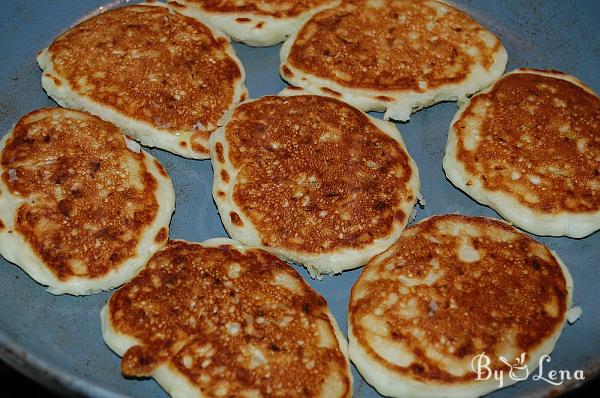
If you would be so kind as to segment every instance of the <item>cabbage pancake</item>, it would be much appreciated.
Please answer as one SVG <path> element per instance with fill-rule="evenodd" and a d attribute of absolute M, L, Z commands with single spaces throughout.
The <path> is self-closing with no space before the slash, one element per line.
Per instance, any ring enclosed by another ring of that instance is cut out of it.
<path fill-rule="evenodd" d="M 585 85 L 573 77 L 559 72 L 521 69 L 506 75 L 489 90 L 474 97 L 455 117 L 451 125 L 444 160 L 444 169 L 449 180 L 476 200 L 491 207 L 512 223 L 530 232 L 541 235 L 584 237 L 600 229 L 600 98 Z"/>
<path fill-rule="evenodd" d="M 269 46 L 284 41 L 286 37 L 295 32 L 306 19 L 320 10 L 340 4 L 340 0 L 188 0 L 176 0 L 169 2 L 178 12 L 191 16 L 228 34 L 235 40 L 253 46 Z"/>
<path fill-rule="evenodd" d="M 396 240 L 406 225 L 420 189 L 417 168 L 407 152 L 400 135 L 394 125 L 371 117 L 357 109 L 334 98 L 311 95 L 293 95 L 297 91 L 288 91 L 289 96 L 269 96 L 241 104 L 226 123 L 210 138 L 214 177 L 213 195 L 225 227 L 232 237 L 252 246 L 260 246 L 274 253 L 301 263 L 314 275 L 318 276 L 322 273 L 336 273 L 365 264 L 370 258 L 384 250 Z"/>
<path fill-rule="evenodd" d="M 244 247 L 229 239 L 214 239 L 201 244 L 173 240 L 149 261 L 148 266 L 134 279 L 114 294 L 101 312 L 103 336 L 110 348 L 122 357 L 121 370 L 125 376 L 142 377 L 152 376 L 172 397 L 308 397 L 345 398 L 351 396 L 352 380 L 346 352 L 346 343 L 324 299 L 307 285 L 295 270 L 271 254 L 258 249 Z"/>
<path fill-rule="evenodd" d="M 89 294 L 119 286 L 133 277 L 153 253 L 163 247 L 168 237 L 168 229 L 175 202 L 171 180 L 158 161 L 140 149 L 139 144 L 123 135 L 117 127 L 96 117 L 79 111 L 56 108 L 33 111 L 20 119 L 13 129 L 0 142 L 0 254 L 20 267 L 39 283 L 49 286 L 48 291 L 55 294 Z"/>
<path fill-rule="evenodd" d="M 447 215 L 428 218 L 406 229 L 399 240 L 389 249 L 369 262 L 351 291 L 349 310 L 349 356 L 363 377 L 383 395 L 394 397 L 478 397 L 499 388 L 499 381 L 484 369 L 504 372 L 503 386 L 513 384 L 517 380 L 509 378 L 509 363 L 514 366 L 515 377 L 524 378 L 523 366 L 533 372 L 542 356 L 552 351 L 565 323 L 572 296 L 572 279 L 567 269 L 557 256 L 546 247 L 501 221 L 479 217 Z M 476 371 L 478 363 L 482 364 L 479 379 Z M 487 363 L 481 353 L 489 359 Z"/>
<path fill-rule="evenodd" d="M 107 11 L 77 25 L 60 36 L 38 56 L 38 62 L 43 71 L 42 84 L 47 93 L 62 106 L 85 110 L 115 124 L 146 145 L 161 148 L 185 157 L 201 159 L 209 157 L 207 143 L 210 134 L 217 126 L 222 116 L 236 103 L 245 98 L 244 71 L 228 39 L 195 20 L 176 13 L 160 3 L 133 5 Z"/>
<path fill-rule="evenodd" d="M 345 2 L 339 7 L 320 12 L 307 21 L 298 32 L 285 42 L 281 51 L 281 76 L 291 84 L 303 87 L 311 91 L 337 97 L 366 111 L 385 111 L 385 117 L 404 121 L 409 119 L 412 112 L 441 101 L 460 101 L 492 83 L 502 75 L 507 61 L 507 53 L 498 38 L 464 13 L 440 1 L 401 0 L 356 0 Z"/>

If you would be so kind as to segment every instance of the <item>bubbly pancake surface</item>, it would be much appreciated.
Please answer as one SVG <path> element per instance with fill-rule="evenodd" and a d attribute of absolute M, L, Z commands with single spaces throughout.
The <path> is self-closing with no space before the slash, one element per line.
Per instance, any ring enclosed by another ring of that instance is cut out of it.
<path fill-rule="evenodd" d="M 485 381 L 477 380 L 471 366 L 474 357 L 482 352 L 489 356 L 491 369 L 508 369 L 498 357 L 503 356 L 511 362 L 524 352 L 531 371 L 537 364 L 537 355 L 550 352 L 564 324 L 571 297 L 572 282 L 567 270 L 546 247 L 502 222 L 486 218 L 448 215 L 432 217 L 406 229 L 401 237 L 390 249 L 373 259 L 366 267 L 351 292 L 349 312 L 350 334 L 350 356 L 363 375 L 380 370 L 380 375 L 366 379 L 378 389 L 391 384 L 378 377 L 388 378 L 400 384 L 404 380 L 421 381 L 420 387 L 442 386 L 437 395 L 430 391 L 431 396 L 457 396 L 449 389 L 470 383 L 475 389 Z M 496 381 L 487 391 L 479 391 L 479 396 L 499 387 Z M 387 395 L 391 390 L 379 390 Z M 421 396 L 428 396 L 426 389 Z"/>
<path fill-rule="evenodd" d="M 344 2 L 341 6 L 322 11 L 312 17 L 290 41 L 289 47 L 282 50 L 282 76 L 291 83 L 314 90 L 324 87 L 330 91 L 324 93 L 340 96 L 350 89 L 347 100 L 364 110 L 384 110 L 395 102 L 408 101 L 408 114 L 413 109 L 429 105 L 440 100 L 451 100 L 479 90 L 500 77 L 506 62 L 506 54 L 499 40 L 465 13 L 438 1 L 388 0 L 356 0 Z M 395 95 L 413 94 L 414 98 L 395 98 Z M 430 92 L 431 96 L 417 95 Z M 445 91 L 443 87 L 454 87 Z"/>
<path fill-rule="evenodd" d="M 246 0 L 242 1 L 234 0 L 185 0 L 184 3 L 196 5 L 208 12 L 223 13 L 249 13 L 260 16 L 268 16 L 278 18 L 287 18 L 297 16 L 314 8 L 327 3 L 331 3 L 331 0 Z"/>
<path fill-rule="evenodd" d="M 166 148 L 186 155 L 191 149 L 200 157 L 208 157 L 206 141 L 222 116 L 239 98 L 236 87 L 243 84 L 241 65 L 232 57 L 229 42 L 223 37 L 215 37 L 209 28 L 196 20 L 173 12 L 162 6 L 136 5 L 110 10 L 79 24 L 56 39 L 48 49 L 54 74 L 68 84 L 74 92 L 123 114 L 127 117 L 151 126 L 159 132 L 155 142 L 161 142 L 160 134 L 175 134 L 183 138 L 178 149 Z"/>
<path fill-rule="evenodd" d="M 172 240 L 163 251 L 158 252 L 136 278 L 113 295 L 108 304 L 108 336 L 127 335 L 137 342 L 123 355 L 122 372 L 129 376 L 149 376 L 160 366 L 167 366 L 170 372 L 185 378 L 201 396 L 227 396 L 346 397 L 351 395 L 351 378 L 345 353 L 339 333 L 324 299 L 308 286 L 292 268 L 274 256 L 263 251 L 224 244 L 207 246 Z"/>
<path fill-rule="evenodd" d="M 385 239 L 406 225 L 418 193 L 418 172 L 400 140 L 381 130 L 365 113 L 336 99 L 321 96 L 299 95 L 286 97 L 269 96 L 240 105 L 224 128 L 224 144 L 217 141 L 215 163 L 227 159 L 235 173 L 235 181 L 225 169 L 217 177 L 215 197 L 218 205 L 226 192 L 235 207 L 231 214 L 221 214 L 222 218 L 229 217 L 233 227 L 248 227 L 244 223 L 249 222 L 257 231 L 261 241 L 255 244 L 286 250 L 291 259 L 295 253 L 314 255 L 332 253 L 344 249 L 364 249 L 379 239 Z M 233 187 L 229 190 L 219 188 L 228 183 Z"/>
<path fill-rule="evenodd" d="M 3 181 L 9 192 L 3 194 L 1 209 L 5 224 L 12 224 L 9 233 L 21 236 L 28 244 L 27 248 L 3 248 L 7 250 L 31 250 L 59 282 L 68 282 L 75 277 L 95 280 L 117 270 L 127 261 L 139 255 L 138 250 L 143 235 L 155 222 L 162 211 L 160 207 L 169 208 L 163 225 L 156 238 L 160 246 L 167 240 L 169 219 L 174 205 L 172 196 L 161 197 L 164 203 L 158 203 L 159 182 L 149 169 L 147 161 L 149 156 L 141 151 L 138 144 L 125 138 L 116 126 L 83 112 L 61 109 L 42 109 L 24 116 L 16 125 L 5 143 L 0 156 L 0 169 Z M 155 159 L 153 164 L 168 182 L 171 192 L 170 179 Z M 16 199 L 14 204 L 9 204 L 8 193 Z M 13 214 L 6 214 L 7 208 L 12 209 Z"/>
<path fill-rule="evenodd" d="M 511 73 L 496 83 L 491 91 L 474 97 L 466 109 L 452 127 L 457 139 L 456 159 L 462 164 L 468 174 L 468 179 L 479 179 L 485 189 L 506 194 L 517 200 L 520 205 L 544 214 L 600 212 L 600 98 L 582 87 L 561 78 L 533 73 Z"/>

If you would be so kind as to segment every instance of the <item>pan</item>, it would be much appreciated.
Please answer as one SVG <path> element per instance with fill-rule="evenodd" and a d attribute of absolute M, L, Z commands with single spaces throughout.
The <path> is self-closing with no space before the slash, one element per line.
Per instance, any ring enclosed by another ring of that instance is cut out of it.
<path fill-rule="evenodd" d="M 167 397 L 166 393 L 152 380 L 134 380 L 121 377 L 119 358 L 106 347 L 101 336 L 99 312 L 111 293 L 104 293 L 86 297 L 52 296 L 16 266 L 0 258 L 0 357 L 13 367 L 65 395 L 100 397 Z M 455 5 L 467 12 L 501 38 L 509 54 L 508 70 L 523 67 L 561 70 L 580 78 L 596 91 L 600 91 L 600 39 L 597 26 L 600 19 L 600 1 L 562 1 L 506 0 L 498 1 L 456 0 Z M 40 107 L 57 106 L 43 91 L 40 84 L 41 73 L 35 62 L 37 52 L 48 45 L 54 37 L 82 19 L 108 8 L 123 5 L 128 1 L 19 0 L 2 2 L 0 21 L 0 135 L 4 135 L 21 116 Z M 575 324 L 566 327 L 549 361 L 544 364 L 542 378 L 530 379 L 490 395 L 495 398 L 506 397 L 533 397 L 559 394 L 595 377 L 600 371 L 600 306 L 597 302 L 597 290 L 600 283 L 600 232 L 583 239 L 535 237 L 557 252 L 569 267 L 574 279 L 574 304 L 584 309 L 581 317 Z M 492 210 L 476 203 L 449 183 L 442 172 L 442 161 L 449 123 L 457 110 L 456 103 L 442 103 L 414 114 L 409 122 L 398 125 L 409 150 L 419 167 L 426 206 L 418 209 L 416 221 L 435 214 L 452 213 L 498 217 Z M 226 236 L 211 195 L 212 173 L 210 162 L 187 160 L 160 150 L 150 149 L 172 176 L 177 198 L 177 208 L 172 221 L 171 238 L 195 241 Z M 257 49 L 235 43 L 235 48 L 247 71 L 247 84 L 251 97 L 277 93 L 286 86 L 278 74 L 279 46 Z M 360 274 L 360 269 L 318 281 L 310 278 L 304 269 L 298 269 L 308 282 L 326 298 L 342 329 L 346 328 L 347 307 L 350 288 Z M 368 398 L 380 396 L 354 370 L 354 396 Z M 553 370 L 572 377 L 553 380 L 547 377 Z M 586 380 L 573 378 L 576 370 L 581 371 Z"/>

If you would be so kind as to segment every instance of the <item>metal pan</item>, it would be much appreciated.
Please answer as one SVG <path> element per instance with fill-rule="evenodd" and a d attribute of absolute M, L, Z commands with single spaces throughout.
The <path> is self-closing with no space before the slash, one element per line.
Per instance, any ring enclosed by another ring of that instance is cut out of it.
<path fill-rule="evenodd" d="M 99 397 L 167 397 L 161 388 L 151 380 L 140 381 L 122 378 L 119 358 L 104 345 L 100 329 L 99 312 L 110 293 L 86 297 L 52 296 L 17 267 L 0 258 L 0 356 L 13 366 L 62 393 Z M 492 1 L 461 0 L 455 3 L 500 36 L 509 54 L 508 70 L 520 67 L 549 68 L 565 71 L 578 77 L 595 90 L 600 92 L 600 37 L 597 26 L 600 19 L 600 1 L 538 1 L 514 0 Z M 45 94 L 40 85 L 41 74 L 35 62 L 36 53 L 51 42 L 52 38 L 87 15 L 125 2 L 53 0 L 3 1 L 0 22 L 0 136 L 6 133 L 22 114 L 44 106 L 57 106 Z M 587 380 L 592 378 L 600 371 L 600 307 L 597 303 L 597 287 L 600 283 L 600 232 L 584 239 L 538 238 L 561 256 L 572 272 L 575 281 L 574 304 L 583 307 L 582 319 L 566 328 L 544 370 L 583 370 Z M 455 103 L 445 103 L 417 112 L 408 123 L 399 126 L 410 152 L 419 166 L 426 206 L 417 212 L 417 220 L 435 214 L 458 212 L 464 214 L 498 217 L 493 211 L 476 203 L 452 186 L 445 178 L 441 165 L 449 123 L 457 109 Z M 198 241 L 226 235 L 211 197 L 212 172 L 210 162 L 186 160 L 159 150 L 150 150 L 162 163 L 172 176 L 177 196 L 177 209 L 172 222 L 172 237 Z M 276 93 L 285 86 L 278 73 L 278 46 L 264 49 L 235 45 L 236 49 L 247 70 L 247 83 L 252 97 Z M 342 329 L 346 327 L 347 304 L 350 288 L 361 271 L 357 270 L 319 281 L 311 280 L 304 269 L 300 273 L 326 298 Z M 556 385 L 531 379 L 495 393 L 494 397 L 547 395 L 571 388 L 580 381 L 572 380 Z M 377 393 L 353 370 L 355 378 L 355 397 L 378 397 Z"/>

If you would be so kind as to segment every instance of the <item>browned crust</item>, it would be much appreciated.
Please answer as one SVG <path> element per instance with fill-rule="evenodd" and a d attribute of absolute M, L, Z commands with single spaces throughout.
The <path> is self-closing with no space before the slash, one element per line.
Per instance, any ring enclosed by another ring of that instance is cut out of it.
<path fill-rule="evenodd" d="M 221 178 L 222 180 L 225 184 L 229 183 L 230 179 L 230 177 L 227 171 L 223 169 L 220 174 L 221 174 Z"/>
<path fill-rule="evenodd" d="M 57 78 L 48 73 L 44 73 L 44 76 L 48 78 L 51 78 L 56 86 L 59 87 L 62 85 L 62 82 Z"/>
<path fill-rule="evenodd" d="M 237 226 L 243 226 L 244 224 L 240 217 L 238 213 L 234 212 L 230 212 L 230 219 L 233 224 Z"/>
<path fill-rule="evenodd" d="M 158 232 L 155 237 L 155 241 L 158 243 L 162 243 L 162 242 L 166 241 L 166 240 L 168 236 L 168 232 L 166 228 L 164 227 L 162 227 Z"/>
<path fill-rule="evenodd" d="M 292 71 L 285 65 L 284 64 L 281 68 L 283 74 L 288 77 L 293 77 L 294 75 Z"/>
<path fill-rule="evenodd" d="M 216 152 L 217 160 L 222 163 L 226 162 L 225 161 L 224 154 L 224 149 L 222 143 L 218 142 L 215 147 L 216 148 Z"/>
<path fill-rule="evenodd" d="M 393 102 L 394 100 L 393 98 L 386 96 L 379 95 L 379 96 L 374 97 L 378 100 L 379 100 L 387 102 Z"/>
<path fill-rule="evenodd" d="M 225 52 L 226 40 L 219 40 L 214 37 L 208 27 L 193 19 L 171 12 L 165 7 L 136 5 L 107 11 L 83 22 L 68 31 L 55 40 L 50 47 L 51 60 L 58 75 L 65 79 L 75 92 L 135 119 L 149 124 L 158 130 L 167 132 L 190 131 L 199 123 L 205 126 L 215 126 L 234 101 L 235 88 L 242 76 L 238 64 Z M 206 152 L 206 148 L 198 148 L 198 152 Z"/>
<path fill-rule="evenodd" d="M 423 92 L 422 82 L 426 83 L 428 89 L 464 81 L 475 63 L 479 62 L 486 70 L 493 66 L 494 54 L 502 47 L 499 40 L 492 49 L 486 45 L 479 35 L 485 29 L 466 14 L 444 3 L 449 12 L 439 18 L 431 4 L 441 5 L 441 2 L 426 0 L 383 0 L 384 5 L 380 8 L 368 7 L 365 0 L 346 1 L 342 6 L 319 12 L 302 27 L 291 47 L 287 62 L 295 68 L 311 75 L 332 81 L 346 87 L 393 91 L 404 90 Z M 482 56 L 472 57 L 458 45 L 464 44 L 477 49 Z M 430 17 L 435 21 L 431 30 L 426 29 Z"/>
<path fill-rule="evenodd" d="M 510 195 L 523 205 L 541 213 L 554 214 L 562 212 L 583 213 L 600 211 L 600 98 L 575 84 L 566 80 L 532 73 L 513 73 L 499 80 L 490 92 L 476 96 L 453 126 L 457 139 L 457 159 L 465 168 L 468 174 L 481 181 L 485 189 Z M 465 148 L 466 125 L 473 122 L 479 123 L 481 139 L 474 152 Z M 483 116 L 474 112 L 483 105 L 487 106 Z M 528 178 L 533 175 L 541 179 L 537 185 Z M 522 175 L 517 179 L 513 179 L 513 170 Z M 582 144 L 583 152 L 577 146 Z"/>
<path fill-rule="evenodd" d="M 397 141 L 377 128 L 364 113 L 336 99 L 319 96 L 293 96 L 289 97 L 267 97 L 239 106 L 225 128 L 225 137 L 229 145 L 228 155 L 238 174 L 231 198 L 257 230 L 264 246 L 282 247 L 309 253 L 327 252 L 342 248 L 364 247 L 377 239 L 387 237 L 405 216 L 402 210 L 408 196 L 415 194 L 407 186 L 413 175 L 409 156 Z"/>
<path fill-rule="evenodd" d="M 162 176 L 164 177 L 168 177 L 168 175 L 166 171 L 162 165 L 157 159 L 153 159 L 153 163 L 154 165 Z"/>
<path fill-rule="evenodd" d="M 289 18 L 296 17 L 303 13 L 315 8 L 331 2 L 331 0 L 295 0 L 291 1 L 273 0 L 249 0 L 242 2 L 234 0 L 181 0 L 182 3 L 195 6 L 207 12 L 214 13 L 236 13 L 253 14 L 257 16 L 267 16 L 277 18 Z M 239 22 L 249 22 L 251 18 L 240 17 L 235 20 Z"/>
<path fill-rule="evenodd" d="M 190 140 L 191 142 L 191 149 L 198 153 L 209 154 L 209 149 L 204 145 L 207 143 L 210 136 L 214 130 L 208 130 L 204 131 L 195 131 L 192 135 Z"/>
<path fill-rule="evenodd" d="M 325 376 L 333 369 L 340 372 L 345 387 L 344 396 L 348 393 L 351 384 L 345 359 L 336 342 L 333 348 L 319 347 L 316 332 L 317 323 L 325 321 L 327 333 L 334 336 L 334 329 L 328 317 L 326 301 L 308 286 L 293 269 L 274 256 L 258 250 L 247 250 L 243 253 L 228 244 L 210 248 L 179 241 L 170 241 L 166 248 L 154 255 L 144 270 L 133 280 L 114 294 L 109 303 L 109 315 L 112 328 L 135 339 L 139 343 L 128 350 L 123 357 L 122 372 L 129 376 L 148 376 L 160 365 L 165 364 L 179 372 L 192 384 L 208 396 L 213 396 L 224 381 L 231 384 L 226 396 L 239 396 L 242 391 L 255 390 L 266 396 L 273 396 L 284 391 L 288 397 L 318 397 Z M 247 350 L 250 345 L 261 350 L 267 363 L 250 370 L 247 366 Z M 271 283 L 277 274 L 284 274 L 295 281 L 301 291 L 295 292 Z M 234 278 L 231 273 L 231 264 L 239 264 L 238 276 Z M 234 323 L 237 333 L 230 332 Z"/>
<path fill-rule="evenodd" d="M 494 353 L 504 344 L 508 332 L 515 333 L 515 340 L 510 343 L 517 353 L 530 353 L 563 325 L 569 295 L 563 271 L 553 255 L 546 247 L 502 222 L 485 218 L 456 215 L 434 216 L 408 228 L 402 236 L 392 247 L 370 262 L 352 289 L 349 312 L 353 335 L 364 350 L 377 362 L 394 373 L 422 381 L 432 381 L 450 384 L 471 381 L 476 377 L 473 372 L 460 377 L 448 373 L 435 361 L 424 354 L 420 347 L 432 347 L 448 358 L 460 360 L 469 359 L 484 351 L 492 360 L 491 368 L 496 371 L 505 367 Z M 359 321 L 365 315 L 372 314 L 391 294 L 399 294 L 399 304 L 414 300 L 419 313 L 412 317 L 402 317 L 396 307 L 386 309 L 381 317 L 391 331 L 389 338 L 405 344 L 416 358 L 410 366 L 402 367 L 387 361 L 373 350 Z M 461 238 L 468 235 L 462 231 L 457 237 L 439 233 L 441 223 L 456 223 L 481 229 L 484 234 L 470 241 L 477 251 L 484 254 L 479 261 L 469 263 L 461 262 L 455 254 Z M 402 277 L 423 279 L 432 269 L 431 260 L 438 261 L 442 276 L 429 286 L 424 284 L 411 287 L 400 282 Z M 485 234 L 496 230 L 510 236 L 511 240 L 492 240 Z M 552 317 L 544 309 L 544 304 L 554 299 L 558 312 Z M 418 339 L 411 333 L 418 329 L 424 333 Z M 407 289 L 403 295 L 400 289 Z"/>
<path fill-rule="evenodd" d="M 321 91 L 326 94 L 331 95 L 338 98 L 341 98 L 342 94 L 338 92 L 327 87 L 321 87 Z"/>
<path fill-rule="evenodd" d="M 134 153 L 128 149 L 123 136 L 115 126 L 96 117 L 75 110 L 41 109 L 24 116 L 16 125 L 1 154 L 0 162 L 4 171 L 2 178 L 12 194 L 27 200 L 16 209 L 15 229 L 27 242 L 49 270 L 60 280 L 67 280 L 71 277 L 96 278 L 108 273 L 136 254 L 136 248 L 142 233 L 155 219 L 158 209 L 156 194 L 158 183 L 146 168 L 142 152 Z M 9 179 L 10 169 L 15 170 L 16 179 Z"/>

